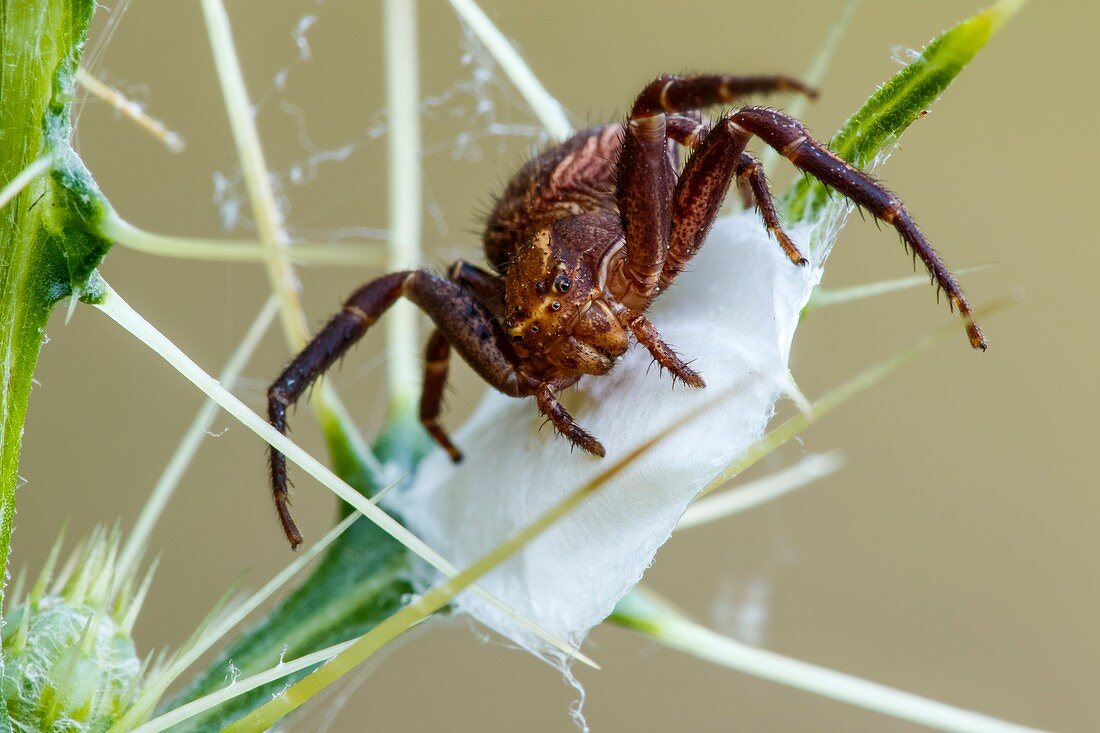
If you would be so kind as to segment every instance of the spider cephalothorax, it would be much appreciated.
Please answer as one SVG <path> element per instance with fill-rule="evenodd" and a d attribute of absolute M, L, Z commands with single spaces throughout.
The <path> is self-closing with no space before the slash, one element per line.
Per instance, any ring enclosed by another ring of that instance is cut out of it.
<path fill-rule="evenodd" d="M 608 270 L 623 248 L 623 234 L 616 217 L 608 211 L 594 211 L 563 218 L 536 232 L 517 247 L 505 281 L 505 329 L 511 339 L 517 358 L 531 359 L 537 356 L 558 368 L 571 368 L 582 374 L 603 374 L 628 347 L 627 331 L 617 320 L 608 299 Z"/>
<path fill-rule="evenodd" d="M 452 347 L 493 387 L 512 397 L 535 396 L 539 411 L 570 441 L 593 455 L 605 455 L 601 442 L 577 425 L 555 395 L 584 376 L 605 374 L 628 348 L 630 336 L 651 353 L 657 363 L 690 386 L 703 387 L 703 381 L 664 341 L 643 313 L 672 282 L 702 246 L 731 183 L 736 182 L 748 206 L 754 204 L 767 227 L 794 266 L 807 264 L 797 246 L 783 231 L 759 162 L 744 150 L 755 135 L 804 172 L 814 176 L 894 228 L 927 267 L 935 284 L 964 317 L 972 346 L 985 350 L 984 340 L 958 284 L 927 242 L 898 198 L 814 140 L 799 121 L 762 106 L 736 109 L 710 125 L 702 120 L 700 109 L 730 103 L 746 93 L 791 90 L 814 96 L 815 92 L 789 77 L 702 76 L 657 78 L 636 98 L 626 122 L 589 128 L 532 159 L 515 174 L 489 217 L 483 240 L 492 273 L 459 260 L 443 278 L 422 270 L 388 274 L 361 287 L 275 381 L 268 393 L 270 423 L 285 432 L 287 408 L 357 340 L 402 295 L 420 306 L 436 325 L 428 342 L 420 418 L 428 432 L 457 462 L 462 456 L 437 421 Z M 271 448 L 271 475 L 276 506 L 289 541 L 296 547 L 302 540 L 288 512 L 285 457 Z M 690 151 L 681 171 L 676 166 L 680 147 Z"/>

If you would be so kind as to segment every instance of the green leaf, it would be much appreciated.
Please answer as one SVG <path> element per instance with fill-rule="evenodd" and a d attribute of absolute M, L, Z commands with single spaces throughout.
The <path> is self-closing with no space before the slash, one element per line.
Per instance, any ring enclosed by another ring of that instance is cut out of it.
<path fill-rule="evenodd" d="M 402 608 L 413 592 L 409 577 L 407 549 L 371 521 L 360 520 L 336 541 L 310 576 L 279 605 L 226 649 L 184 689 L 172 698 L 159 712 L 169 711 L 226 686 L 230 667 L 243 676 L 259 673 L 275 665 L 282 658 L 297 658 L 334 644 L 363 635 Z M 380 462 L 408 473 L 402 480 L 408 481 L 430 446 L 412 411 L 397 411 L 383 430 L 371 452 Z M 366 496 L 372 496 L 385 488 L 383 481 L 336 415 L 321 421 L 335 473 Z M 176 732 L 218 730 L 272 698 L 273 693 L 309 674 L 314 668 L 308 668 L 230 700 L 220 706 L 172 728 Z M 342 518 L 352 509 L 342 502 L 338 510 Z"/>
<path fill-rule="evenodd" d="M 169 710 L 222 688 L 231 681 L 230 670 L 245 676 L 263 671 L 277 664 L 281 658 L 293 659 L 342 641 L 360 636 L 400 610 L 413 590 L 407 578 L 405 549 L 369 520 L 360 519 L 333 546 L 309 578 L 260 622 L 246 631 L 211 663 L 202 673 L 162 709 Z M 314 668 L 309 668 L 234 698 L 214 709 L 173 727 L 173 732 L 218 730 L 269 700 L 289 683 L 302 678 Z"/>
<path fill-rule="evenodd" d="M 911 123 L 923 115 L 1001 26 L 1025 4 L 1026 0 L 1001 0 L 989 8 L 960 23 L 933 40 L 918 57 L 878 89 L 829 141 L 829 148 L 847 161 L 861 168 L 871 167 L 878 155 L 898 140 Z M 804 178 L 795 183 L 781 199 L 781 208 L 790 222 L 817 220 L 823 216 L 830 197 L 824 185 L 813 179 Z"/>
<path fill-rule="evenodd" d="M 361 518 L 336 541 L 306 580 L 264 618 L 243 633 L 188 685 L 163 706 L 160 712 L 171 710 L 223 687 L 230 682 L 230 670 L 243 676 L 265 671 L 284 658 L 294 659 L 365 633 L 401 609 L 413 591 L 409 578 L 407 550 L 373 522 Z M 207 712 L 172 727 L 174 732 L 219 730 L 272 698 L 280 689 L 312 672 L 313 666 L 239 696 Z M 368 497 L 383 488 L 378 477 L 356 449 L 354 441 L 334 421 L 323 424 L 335 472 Z M 383 445 L 378 445 L 375 452 L 382 461 L 391 460 Z"/>

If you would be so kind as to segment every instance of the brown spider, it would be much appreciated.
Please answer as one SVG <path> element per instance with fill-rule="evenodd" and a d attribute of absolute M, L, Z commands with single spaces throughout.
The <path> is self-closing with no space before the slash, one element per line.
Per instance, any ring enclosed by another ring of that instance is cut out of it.
<path fill-rule="evenodd" d="M 812 138 L 800 121 L 768 108 L 747 107 L 734 110 L 711 126 L 702 121 L 700 109 L 733 102 L 748 92 L 796 91 L 814 97 L 816 92 L 796 80 L 782 76 L 750 77 L 707 75 L 680 77 L 665 75 L 648 84 L 635 101 L 626 122 L 589 128 L 527 162 L 512 179 L 489 217 L 483 240 L 492 273 L 458 260 L 443 278 L 424 270 L 390 273 L 361 287 L 276 380 L 267 393 L 270 425 L 285 433 L 287 407 L 355 343 L 396 299 L 404 295 L 423 309 L 436 325 L 427 345 L 420 421 L 456 463 L 462 457 L 438 421 L 452 345 L 486 382 L 511 397 L 536 397 L 538 409 L 564 437 L 591 454 L 604 456 L 602 443 L 575 423 L 555 395 L 587 375 L 605 375 L 628 348 L 631 335 L 650 352 L 657 363 L 691 387 L 704 387 L 703 379 L 668 346 L 643 314 L 701 248 L 734 177 L 747 204 L 754 203 L 766 226 L 794 265 L 808 262 L 782 228 L 759 161 L 744 151 L 754 134 L 793 163 L 893 227 L 926 265 L 933 280 L 965 318 L 971 346 L 985 350 L 985 342 L 958 284 L 925 239 L 898 198 Z M 285 457 L 272 447 L 270 467 L 275 504 L 289 543 L 296 548 L 302 539 L 289 513 Z M 677 176 L 677 145 L 692 151 Z"/>

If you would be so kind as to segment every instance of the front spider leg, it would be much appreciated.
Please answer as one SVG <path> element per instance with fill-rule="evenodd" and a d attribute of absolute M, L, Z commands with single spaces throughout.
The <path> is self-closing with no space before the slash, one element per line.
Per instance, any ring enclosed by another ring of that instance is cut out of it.
<path fill-rule="evenodd" d="M 576 424 L 572 416 L 556 397 L 553 385 L 549 383 L 544 383 L 539 385 L 535 394 L 539 411 L 550 420 L 558 433 L 567 438 L 570 442 L 591 454 L 600 457 L 605 457 L 605 449 L 598 439 Z"/>
<path fill-rule="evenodd" d="M 268 422 L 281 433 L 287 433 L 286 410 L 298 400 L 305 390 L 356 342 L 364 335 L 369 327 L 402 293 L 405 281 L 411 273 L 397 272 L 380 278 L 359 289 L 346 302 L 343 307 L 284 370 L 268 390 Z M 302 537 L 289 511 L 288 483 L 285 456 L 273 447 L 269 447 L 270 478 L 275 506 L 286 537 L 292 548 L 296 548 L 302 543 Z"/>
<path fill-rule="evenodd" d="M 491 312 L 470 292 L 457 283 L 443 279 L 424 271 L 404 271 L 383 276 L 362 287 L 350 296 L 341 310 L 290 363 L 268 391 L 268 414 L 270 424 L 282 433 L 286 432 L 286 412 L 318 377 L 322 375 L 366 333 L 370 326 L 402 295 L 415 303 L 433 320 L 438 331 L 489 384 L 505 394 L 516 397 L 530 393 L 530 387 L 518 371 L 507 338 Z M 269 452 L 272 491 L 277 511 L 285 533 L 292 547 L 300 545 L 303 539 L 290 514 L 285 456 L 272 447 Z"/>
<path fill-rule="evenodd" d="M 638 343 L 647 349 L 659 366 L 669 371 L 678 379 L 693 388 L 704 388 L 705 384 L 701 376 L 678 356 L 672 347 L 663 340 L 653 324 L 642 314 L 621 306 L 616 313 L 618 320 L 633 333 Z"/>
<path fill-rule="evenodd" d="M 628 306 L 644 310 L 660 288 L 670 250 L 670 221 L 675 221 L 675 214 L 669 214 L 673 193 L 677 186 L 667 144 L 669 116 L 720 104 L 727 104 L 746 94 L 763 92 L 794 91 L 816 98 L 816 91 L 793 78 L 782 76 L 762 76 L 700 75 L 684 77 L 666 75 L 657 78 L 643 89 L 634 102 L 624 132 L 624 139 L 617 166 L 616 198 L 627 242 L 626 259 L 623 270 L 630 291 L 621 298 Z"/>
<path fill-rule="evenodd" d="M 710 130 L 690 118 L 670 118 L 670 134 L 697 144 L 686 165 L 674 195 L 667 261 L 660 282 L 661 288 L 667 287 L 702 244 L 719 210 L 725 191 L 738 167 L 751 136 L 756 135 L 799 168 L 842 194 L 897 230 L 905 243 L 924 262 L 937 286 L 947 294 L 952 308 L 958 308 L 966 323 L 969 340 L 974 348 L 986 350 L 986 342 L 960 286 L 920 231 L 900 200 L 868 175 L 845 161 L 811 138 L 805 127 L 795 119 L 767 108 L 749 107 L 734 111 Z"/>

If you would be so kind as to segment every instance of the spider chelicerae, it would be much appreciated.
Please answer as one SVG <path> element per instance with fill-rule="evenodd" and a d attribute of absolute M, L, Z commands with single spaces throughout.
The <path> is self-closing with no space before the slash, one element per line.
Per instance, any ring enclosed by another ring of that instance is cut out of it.
<path fill-rule="evenodd" d="M 783 229 L 760 162 L 744 150 L 754 135 L 798 167 L 895 228 L 965 320 L 971 346 L 984 350 L 987 345 L 956 280 L 928 243 L 899 199 L 865 173 L 833 154 L 793 118 L 762 106 L 737 108 L 712 124 L 703 120 L 701 109 L 731 104 L 746 94 L 789 91 L 816 96 L 814 89 L 785 76 L 663 75 L 647 85 L 637 97 L 625 122 L 591 127 L 531 159 L 512 178 L 490 214 L 482 239 L 491 272 L 460 260 L 442 278 L 424 269 L 387 274 L 361 287 L 272 384 L 267 395 L 270 425 L 285 433 L 287 409 L 402 295 L 418 305 L 435 323 L 428 345 L 419 420 L 456 463 L 463 457 L 438 421 L 452 346 L 493 388 L 513 397 L 535 396 L 538 409 L 571 443 L 596 456 L 604 456 L 602 443 L 576 423 L 555 395 L 587 375 L 605 375 L 627 349 L 631 336 L 676 378 L 693 387 L 704 387 L 703 379 L 668 346 L 644 314 L 652 302 L 669 287 L 702 246 L 733 180 L 748 205 L 754 204 L 767 228 L 795 267 L 808 261 Z M 269 463 L 275 504 L 288 541 L 296 548 L 303 540 L 289 513 L 285 457 L 272 447 Z M 677 174 L 680 146 L 691 152 Z"/>

